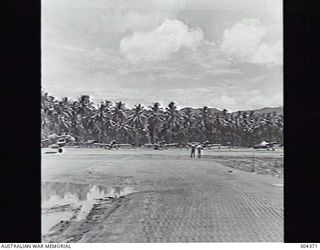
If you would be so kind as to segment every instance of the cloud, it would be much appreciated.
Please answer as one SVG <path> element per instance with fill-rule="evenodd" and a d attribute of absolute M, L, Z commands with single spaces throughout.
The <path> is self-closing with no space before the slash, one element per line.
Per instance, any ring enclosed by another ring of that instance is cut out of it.
<path fill-rule="evenodd" d="M 247 107 L 247 109 L 253 108 L 254 109 L 264 107 L 269 107 L 282 106 L 283 104 L 283 95 L 281 91 L 277 91 L 277 92 L 269 90 L 265 91 L 260 90 L 257 90 L 253 91 L 248 91 L 247 94 L 247 99 L 245 105 L 242 106 Z M 244 100 L 242 100 L 242 101 L 244 105 Z"/>
<path fill-rule="evenodd" d="M 256 19 L 245 19 L 226 30 L 225 30 L 222 41 L 221 46 L 222 51 L 233 59 L 239 62 L 244 62 L 256 64 L 271 65 L 282 65 L 282 44 L 280 39 L 277 39 L 276 42 L 272 41 L 264 42 L 268 37 L 266 36 L 273 32 L 273 27 L 267 28 L 269 27 L 264 26 Z"/>
<path fill-rule="evenodd" d="M 67 0 L 69 1 L 61 0 L 48 0 L 44 1 L 44 5 L 57 6 L 71 7 L 80 8 L 119 8 L 142 9 L 164 9 L 183 8 L 185 4 L 186 0 L 174 0 L 176 1 L 168 0 L 155 0 L 151 1 L 147 0 L 137 0 L 133 1 L 123 0 L 89 0 L 91 1 L 85 0 Z"/>
<path fill-rule="evenodd" d="M 228 109 L 231 105 L 232 106 L 236 104 L 236 99 L 232 97 L 226 95 L 222 95 L 219 100 L 219 102 L 220 108 L 224 107 L 228 107 Z"/>
<path fill-rule="evenodd" d="M 133 1 L 119 0 L 114 0 L 112 1 L 119 2 L 125 2 L 126 3 L 128 8 L 133 9 L 144 9 L 150 10 L 154 9 L 159 10 L 180 10 L 184 9 L 186 4 L 187 0 L 174 0 L 176 1 L 168 0 L 152 0 L 154 1 L 146 0 L 137 0 Z"/>
<path fill-rule="evenodd" d="M 267 32 L 265 28 L 261 26 L 258 20 L 254 19 L 248 19 L 236 24 L 229 29 L 225 30 L 221 46 L 224 51 L 225 52 L 241 60 L 245 60 L 249 56 L 253 54 L 257 48 L 262 38 Z"/>
<path fill-rule="evenodd" d="M 139 0 L 135 1 L 119 0 L 70 0 L 66 1 L 62 0 L 45 0 L 42 5 L 42 34 L 44 39 L 48 39 L 50 42 L 54 42 L 62 44 L 78 45 L 90 47 L 101 46 L 107 47 L 114 46 L 118 46 L 120 41 L 123 36 L 136 31 L 147 31 L 155 28 L 167 19 L 175 19 L 177 14 L 183 7 L 184 0 L 178 1 L 155 1 Z"/>
<path fill-rule="evenodd" d="M 282 69 L 272 65 L 280 65 L 282 56 L 282 16 L 281 0 L 244 0 L 240 2 L 236 0 L 151 0 L 90 0 L 45 0 L 42 5 L 43 22 L 42 29 L 42 84 L 48 91 L 57 96 L 71 96 L 75 98 L 82 93 L 88 93 L 102 100 L 106 98 L 115 101 L 122 100 L 131 105 L 139 103 L 149 104 L 160 99 L 166 106 L 172 99 L 182 106 L 200 107 L 207 105 L 211 107 L 226 108 L 233 110 L 259 108 L 266 106 L 277 106 L 282 101 Z M 241 20 L 248 17 L 256 19 Z M 124 97 L 123 89 L 127 90 Z M 261 65 L 273 67 L 259 67 Z M 258 93 L 252 91 L 258 89 Z"/>
<path fill-rule="evenodd" d="M 177 52 L 183 48 L 194 48 L 199 45 L 200 41 L 203 40 L 203 32 L 200 28 L 192 29 L 182 22 L 178 20 L 166 19 L 160 26 L 148 32 L 134 32 L 131 36 L 127 36 L 122 39 L 120 43 L 120 49 L 129 61 L 135 62 L 140 61 L 165 61 L 173 53 Z"/>
<path fill-rule="evenodd" d="M 128 31 L 134 31 L 138 29 L 140 30 L 152 28 L 157 26 L 161 21 L 165 19 L 165 17 L 162 13 L 156 12 L 142 13 L 129 10 L 117 9 L 108 9 L 104 11 L 105 13 L 101 18 L 101 25 L 99 25 L 99 28 L 103 27 L 105 32 L 111 32 L 117 34 L 122 34 Z"/>
<path fill-rule="evenodd" d="M 278 42 L 272 45 L 268 45 L 264 43 L 260 44 L 255 54 L 252 56 L 251 61 L 252 63 L 261 64 L 272 64 L 281 65 L 282 63 L 282 54 L 283 48 L 282 43 L 283 42 L 279 41 Z"/>

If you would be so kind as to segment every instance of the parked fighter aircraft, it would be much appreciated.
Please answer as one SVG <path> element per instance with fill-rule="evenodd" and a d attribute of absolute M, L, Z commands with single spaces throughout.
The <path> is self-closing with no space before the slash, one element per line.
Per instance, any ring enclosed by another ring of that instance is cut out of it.
<path fill-rule="evenodd" d="M 203 142 L 197 142 L 187 143 L 187 146 L 191 146 L 192 144 L 196 145 L 200 145 L 204 148 L 213 149 L 211 148 L 216 148 L 220 149 L 221 148 L 221 144 L 215 144 L 208 142 L 210 141 L 207 141 Z"/>
<path fill-rule="evenodd" d="M 206 141 L 202 143 L 200 144 L 202 144 L 204 148 L 213 149 L 211 148 L 216 148 L 221 149 L 221 144 L 215 144 L 208 142 L 210 141 Z"/>
<path fill-rule="evenodd" d="M 108 144 L 109 143 L 93 143 L 93 144 L 103 148 L 111 150 L 113 148 L 117 149 L 117 150 L 121 147 L 130 147 L 133 145 L 129 144 L 119 144 L 115 142 L 117 141 L 113 140 Z"/>
<path fill-rule="evenodd" d="M 167 148 L 173 147 L 177 147 L 181 144 L 177 143 L 166 143 L 166 141 L 161 141 L 157 143 L 152 143 L 144 144 L 145 147 L 152 147 L 156 150 L 169 149 Z"/>
<path fill-rule="evenodd" d="M 275 145 L 278 143 L 274 142 L 270 142 L 270 143 L 266 141 L 262 141 L 261 143 L 253 146 L 254 149 L 267 149 L 269 152 L 269 150 L 273 150 L 274 151 L 275 149 Z"/>
<path fill-rule="evenodd" d="M 48 148 L 57 149 L 57 152 L 62 153 L 63 151 L 63 147 L 67 144 L 71 142 L 75 142 L 76 140 L 75 138 L 69 135 L 63 135 L 59 136 L 55 134 L 52 134 L 47 138 L 43 140 L 41 140 L 41 147 Z"/>
<path fill-rule="evenodd" d="M 76 142 L 75 145 L 75 146 L 82 147 L 87 147 L 94 144 L 94 143 L 98 142 L 97 140 L 89 139 L 90 140 Z"/>

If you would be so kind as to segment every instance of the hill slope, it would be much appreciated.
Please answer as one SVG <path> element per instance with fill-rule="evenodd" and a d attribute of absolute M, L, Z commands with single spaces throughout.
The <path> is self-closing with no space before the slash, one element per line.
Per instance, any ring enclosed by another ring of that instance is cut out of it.
<path fill-rule="evenodd" d="M 270 113 L 277 112 L 279 114 L 283 115 L 283 107 L 265 107 L 260 109 L 254 110 L 247 110 L 247 112 L 253 111 L 257 114 Z"/>
<path fill-rule="evenodd" d="M 249 112 L 254 111 L 256 115 L 257 114 L 270 113 L 276 112 L 279 114 L 283 115 L 283 107 L 265 107 L 260 109 L 254 110 L 244 110 L 240 112 Z M 199 114 L 201 108 L 190 108 L 192 113 L 195 114 Z M 219 113 L 223 111 L 216 108 L 209 108 L 210 112 L 213 113 Z M 187 108 L 188 107 L 180 109 L 179 112 L 185 112 L 185 111 Z M 231 113 L 237 113 L 238 111 L 234 112 Z"/>

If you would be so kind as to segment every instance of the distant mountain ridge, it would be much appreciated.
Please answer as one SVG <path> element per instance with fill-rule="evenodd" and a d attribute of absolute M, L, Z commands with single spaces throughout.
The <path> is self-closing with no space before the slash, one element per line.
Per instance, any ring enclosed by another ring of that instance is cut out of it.
<path fill-rule="evenodd" d="M 253 110 L 241 110 L 241 112 L 250 112 L 254 111 L 255 114 L 271 113 L 276 112 L 280 115 L 283 115 L 283 107 L 264 107 L 264 108 Z M 183 113 L 188 109 L 190 109 L 192 114 L 196 115 L 200 114 L 202 108 L 196 108 L 186 107 L 179 110 L 178 109 L 179 113 Z M 209 112 L 213 114 L 214 113 L 222 113 L 223 111 L 219 109 L 215 108 L 210 108 L 208 107 Z M 133 109 L 128 109 L 125 111 L 126 115 L 130 116 L 130 115 L 134 114 L 134 113 Z M 230 113 L 235 114 L 239 112 L 240 111 L 237 111 L 233 112 Z"/>
<path fill-rule="evenodd" d="M 246 112 L 250 112 L 253 111 L 257 114 L 270 113 L 277 112 L 279 114 L 283 115 L 283 107 L 265 107 L 260 109 L 254 110 L 246 110 Z M 242 112 L 244 112 L 243 110 Z M 234 113 L 236 113 L 235 111 Z"/>
<path fill-rule="evenodd" d="M 201 112 L 201 108 L 196 108 L 186 107 L 181 109 L 180 108 L 179 112 L 184 112 L 188 109 L 190 109 L 193 114 L 199 114 Z M 208 110 L 212 113 L 219 113 L 223 111 L 216 108 L 208 108 Z"/>
<path fill-rule="evenodd" d="M 243 110 L 240 112 L 250 112 L 254 111 L 255 114 L 271 113 L 276 112 L 281 115 L 283 115 L 283 107 L 264 107 L 264 108 L 253 110 Z M 184 112 L 189 108 L 190 108 L 192 113 L 195 114 L 199 114 L 201 109 L 202 108 L 196 108 L 186 107 L 179 110 L 180 112 Z M 223 111 L 216 108 L 208 108 L 208 110 L 212 113 L 220 113 Z M 240 111 L 234 111 L 236 112 L 232 112 L 232 113 L 236 113 Z"/>

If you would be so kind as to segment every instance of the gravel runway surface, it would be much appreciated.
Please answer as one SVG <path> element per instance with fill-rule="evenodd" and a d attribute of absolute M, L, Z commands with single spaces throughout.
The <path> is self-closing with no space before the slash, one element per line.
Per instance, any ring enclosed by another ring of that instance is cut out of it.
<path fill-rule="evenodd" d="M 183 149 L 161 150 L 123 149 L 115 150 L 66 148 L 63 154 L 45 154 L 47 149 L 43 149 L 42 160 L 42 229 L 44 242 L 283 242 L 283 236 L 283 167 L 278 164 L 283 158 L 283 151 L 279 151 L 227 150 L 204 150 L 202 158 L 190 159 L 188 150 Z M 257 171 L 265 159 L 271 159 L 273 165 L 277 160 L 278 175 L 272 174 L 267 171 Z M 249 165 L 254 153 L 256 172 L 237 166 L 248 160 Z"/>

